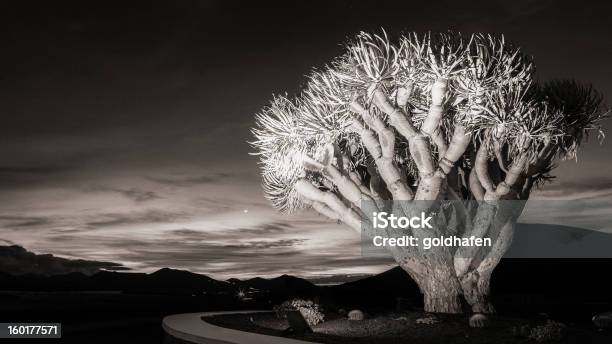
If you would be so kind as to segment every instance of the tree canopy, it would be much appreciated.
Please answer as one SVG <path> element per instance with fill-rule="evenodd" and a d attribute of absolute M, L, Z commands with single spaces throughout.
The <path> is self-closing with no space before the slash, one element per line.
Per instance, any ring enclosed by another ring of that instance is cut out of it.
<path fill-rule="evenodd" d="M 391 40 L 384 31 L 380 34 L 361 33 L 347 43 L 345 53 L 324 67 L 313 71 L 301 93 L 294 97 L 279 95 L 256 116 L 256 127 L 252 130 L 256 138 L 252 144 L 260 158 L 265 194 L 276 208 L 290 212 L 309 204 L 295 188 L 297 181 L 306 179 L 321 190 L 334 191 L 337 186 L 330 182 L 313 166 L 331 158 L 362 180 L 372 174 L 373 153 L 369 151 L 362 132 L 371 129 L 382 137 L 381 130 L 393 129 L 393 162 L 411 189 L 434 170 L 425 168 L 428 161 L 440 162 L 438 169 L 445 169 L 444 163 L 466 173 L 458 190 L 464 198 L 479 198 L 467 184 L 467 173 L 475 166 L 475 152 L 481 148 L 487 159 L 497 160 L 500 170 L 507 174 L 510 163 L 520 157 L 523 163 L 518 167 L 533 185 L 547 179 L 555 159 L 574 157 L 578 146 L 589 131 L 594 130 L 602 135 L 598 122 L 608 113 L 601 108 L 602 96 L 589 86 L 583 86 L 573 81 L 557 81 L 537 84 L 534 77 L 535 67 L 533 59 L 503 37 L 486 34 L 475 34 L 465 38 L 456 33 L 422 34 L 410 33 Z M 414 130 L 428 138 L 431 147 L 422 156 L 412 149 L 406 131 Z M 444 157 L 458 155 L 452 153 L 454 137 L 469 139 L 454 161 Z M 482 186 L 487 189 L 486 181 L 481 180 Z"/>

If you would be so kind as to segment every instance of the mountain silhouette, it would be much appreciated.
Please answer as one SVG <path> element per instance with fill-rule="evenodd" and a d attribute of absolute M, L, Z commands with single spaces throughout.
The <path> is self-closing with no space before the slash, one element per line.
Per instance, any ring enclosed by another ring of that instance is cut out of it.
<path fill-rule="evenodd" d="M 77 272 L 66 274 L 49 276 L 29 274 L 15 276 L 4 273 L 0 274 L 0 287 L 3 290 L 46 291 L 119 291 L 131 293 L 191 294 L 230 292 L 233 288 L 229 283 L 216 280 L 207 276 L 182 270 L 176 270 L 168 268 L 164 268 L 152 273 L 136 273 L 101 271 L 90 276 Z"/>
<path fill-rule="evenodd" d="M 190 272 L 183 270 L 178 270 L 167 268 L 163 268 L 153 273 L 148 275 L 148 282 L 156 286 L 157 290 L 164 290 L 168 292 L 173 291 L 196 291 L 208 293 L 215 293 L 231 289 L 231 285 L 227 282 L 223 281 L 219 281 L 205 275 Z"/>
<path fill-rule="evenodd" d="M 16 275 L 30 274 L 51 275 L 67 274 L 73 272 L 79 272 L 85 274 L 90 275 L 103 269 L 108 270 L 123 271 L 130 270 L 119 263 L 57 257 L 51 254 L 37 254 L 26 249 L 18 245 L 10 245 L 8 246 L 0 246 L 0 271 Z"/>
<path fill-rule="evenodd" d="M 335 290 L 341 293 L 348 293 L 363 290 L 370 290 L 373 294 L 390 295 L 412 295 L 420 293 L 418 285 L 413 280 L 402 268 L 398 266 L 382 273 L 355 281 L 345 283 L 329 287 L 330 289 Z"/>
<path fill-rule="evenodd" d="M 233 284 L 240 291 L 244 293 L 249 297 L 252 295 L 259 298 L 265 298 L 269 303 L 274 304 L 280 303 L 288 299 L 299 297 L 305 298 L 309 298 L 320 295 L 322 291 L 321 288 L 304 279 L 288 275 L 282 275 L 277 277 L 268 279 L 259 277 L 243 280 L 232 279 Z"/>

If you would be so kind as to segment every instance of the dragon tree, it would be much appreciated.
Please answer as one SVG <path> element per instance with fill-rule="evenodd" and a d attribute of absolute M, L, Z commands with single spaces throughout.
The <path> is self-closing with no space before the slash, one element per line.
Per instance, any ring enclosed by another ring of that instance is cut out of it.
<path fill-rule="evenodd" d="M 495 312 L 489 298 L 492 272 L 510 245 L 521 207 L 504 207 L 504 201 L 527 200 L 531 191 L 551 179 L 550 173 L 559 159 L 575 158 L 579 146 L 591 131 L 603 136 L 598 122 L 608 114 L 602 105 L 602 96 L 592 88 L 570 81 L 536 82 L 534 60 L 501 36 L 478 34 L 465 37 L 452 32 L 437 34 L 407 34 L 391 40 L 384 31 L 379 35 L 362 32 L 346 44 L 344 54 L 309 75 L 303 90 L 295 97 L 277 96 L 256 117 L 253 145 L 260 160 L 265 194 L 275 208 L 286 213 L 310 208 L 361 233 L 363 223 L 369 221 L 363 203 L 385 206 L 386 202 L 407 201 L 472 200 L 463 230 L 454 228 L 460 236 L 489 235 L 495 240 L 488 248 L 462 247 L 419 255 L 392 249 L 394 259 L 416 282 L 424 295 L 425 310 L 429 312 L 460 313 L 462 296 L 476 314 Z M 426 235 L 448 234 L 443 226 Z M 413 211 L 405 206 L 404 214 Z"/>

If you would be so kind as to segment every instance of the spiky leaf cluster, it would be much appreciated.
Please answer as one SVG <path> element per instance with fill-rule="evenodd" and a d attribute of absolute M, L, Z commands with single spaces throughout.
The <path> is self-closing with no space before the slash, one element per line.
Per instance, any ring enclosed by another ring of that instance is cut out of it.
<path fill-rule="evenodd" d="M 334 189 L 319 174 L 304 171 L 305 159 L 316 158 L 330 143 L 339 148 L 338 154 L 349 157 L 348 168 L 363 176 L 372 162 L 352 124 L 360 119 L 351 109 L 350 104 L 356 102 L 362 105 L 373 115 L 387 121 L 386 116 L 371 103 L 375 90 L 383 90 L 394 103 L 402 91 L 407 98 L 407 104 L 400 104 L 416 128 L 420 127 L 427 115 L 431 102 L 431 90 L 435 82 L 443 82 L 448 86 L 444 99 L 444 116 L 439 128 L 448 142 L 455 125 L 461 124 L 473 135 L 473 145 L 485 145 L 493 155 L 500 146 L 507 157 L 527 152 L 533 160 L 544 147 L 552 144 L 559 155 L 574 154 L 585 130 L 598 129 L 597 122 L 603 117 L 600 110 L 601 96 L 591 89 L 571 82 L 550 83 L 543 86 L 533 86 L 534 63 L 530 57 L 501 37 L 476 33 L 467 39 L 453 32 L 437 34 L 406 34 L 393 41 L 384 32 L 379 35 L 362 32 L 346 44 L 346 52 L 321 70 L 313 71 L 304 90 L 297 97 L 277 96 L 256 118 L 256 127 L 252 130 L 256 139 L 252 144 L 260 158 L 265 193 L 274 206 L 284 211 L 292 211 L 303 206 L 304 202 L 292 187 L 299 178 L 307 178 L 323 189 Z M 404 138 L 397 134 L 395 163 L 414 180 L 418 178 Z"/>

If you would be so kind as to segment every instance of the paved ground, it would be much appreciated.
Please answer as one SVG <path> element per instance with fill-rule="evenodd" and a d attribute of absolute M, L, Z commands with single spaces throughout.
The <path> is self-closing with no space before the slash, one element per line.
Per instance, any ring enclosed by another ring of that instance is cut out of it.
<path fill-rule="evenodd" d="M 265 311 L 243 311 L 237 312 L 187 313 L 168 316 L 164 318 L 163 323 L 164 330 L 173 337 L 199 344 L 215 344 L 224 343 L 247 344 L 301 344 L 312 343 L 303 341 L 280 337 L 259 334 L 235 330 L 217 326 L 208 323 L 202 320 L 202 317 L 218 315 L 222 315 L 252 313 L 268 313 Z"/>

